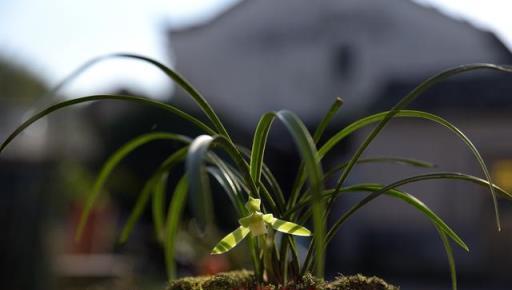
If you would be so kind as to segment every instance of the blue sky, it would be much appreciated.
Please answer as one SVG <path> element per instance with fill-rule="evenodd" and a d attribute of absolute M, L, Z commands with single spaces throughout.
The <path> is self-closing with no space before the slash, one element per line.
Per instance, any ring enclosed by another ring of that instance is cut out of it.
<path fill-rule="evenodd" d="M 183 26 L 213 17 L 219 12 L 236 3 L 239 0 L 149 0 L 143 1 L 105 0 L 0 0 L 0 55 L 29 65 L 32 70 L 43 77 L 50 84 L 55 84 L 83 62 L 96 56 L 113 52 L 131 52 L 150 56 L 171 65 L 165 32 L 170 25 Z M 169 88 L 169 82 L 155 69 L 147 65 L 131 61 L 112 60 L 98 65 L 82 76 L 67 91 L 71 97 L 102 92 L 110 88 L 129 84 L 141 89 L 143 93 L 155 96 L 163 95 Z M 512 18 L 506 14 L 512 10 L 512 1 L 498 0 L 415 0 L 425 5 L 432 5 L 451 15 L 469 20 L 478 26 L 494 31 L 508 46 L 512 48 Z"/>
<path fill-rule="evenodd" d="M 56 83 L 85 61 L 103 54 L 115 52 L 128 52 L 146 55 L 171 65 L 165 31 L 170 25 L 180 26 L 208 19 L 235 2 L 234 0 L 150 0 L 142 1 L 106 0 L 0 0 L 0 55 L 26 65 L 50 84 Z M 112 60 L 97 65 L 79 78 L 65 92 L 72 92 L 72 96 L 104 92 L 110 88 L 130 84 L 135 88 L 141 88 L 147 95 L 158 96 L 168 92 L 169 83 L 160 72 L 148 65 L 134 61 L 120 60 Z"/>

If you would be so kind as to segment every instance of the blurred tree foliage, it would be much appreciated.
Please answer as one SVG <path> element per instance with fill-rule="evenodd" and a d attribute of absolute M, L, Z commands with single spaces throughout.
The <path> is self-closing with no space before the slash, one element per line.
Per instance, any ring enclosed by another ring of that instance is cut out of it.
<path fill-rule="evenodd" d="M 11 102 L 30 103 L 43 95 L 47 88 L 43 81 L 40 80 L 38 76 L 31 72 L 27 69 L 20 65 L 0 56 L 0 99 L 2 100 Z"/>

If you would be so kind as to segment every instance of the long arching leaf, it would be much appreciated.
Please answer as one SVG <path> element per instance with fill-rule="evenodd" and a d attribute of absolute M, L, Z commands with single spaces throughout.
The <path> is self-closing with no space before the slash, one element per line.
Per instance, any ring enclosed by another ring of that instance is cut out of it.
<path fill-rule="evenodd" d="M 323 118 L 320 122 L 313 135 L 313 139 L 316 144 L 318 144 L 325 131 L 325 130 L 343 104 L 343 100 L 341 98 L 337 97 L 334 102 L 329 109 L 329 111 L 325 114 Z M 300 189 L 304 183 L 304 165 L 302 161 L 298 170 L 297 175 L 293 183 L 291 192 L 289 200 L 290 200 L 289 205 L 295 204 L 299 196 Z"/>
<path fill-rule="evenodd" d="M 327 237 L 327 241 L 330 241 L 334 236 L 339 227 L 354 213 L 360 208 L 365 205 L 372 200 L 388 191 L 390 189 L 394 189 L 398 187 L 409 183 L 416 182 L 421 180 L 442 179 L 457 179 L 470 181 L 481 185 L 492 186 L 493 190 L 496 189 L 507 197 L 512 197 L 511 195 L 497 186 L 488 182 L 484 180 L 470 175 L 459 173 L 448 172 L 446 173 L 438 173 L 419 175 L 408 178 L 403 179 L 388 185 L 377 191 L 371 194 L 367 197 L 361 201 L 345 214 L 338 219 L 328 232 Z M 337 193 L 337 190 L 333 191 Z"/>
<path fill-rule="evenodd" d="M 466 72 L 475 70 L 486 69 L 494 70 L 504 72 L 512 73 L 512 67 L 506 66 L 501 66 L 489 64 L 472 64 L 470 65 L 465 65 L 446 70 L 424 81 L 418 86 L 398 102 L 386 115 L 374 129 L 370 133 L 352 156 L 347 165 L 341 174 L 338 180 L 337 187 L 339 189 L 345 181 L 357 161 L 369 145 L 393 117 L 406 107 L 421 94 L 434 85 L 452 76 Z M 490 187 L 496 218 L 498 230 L 501 230 L 498 205 L 494 189 Z M 488 181 L 491 182 L 490 176 L 482 158 L 477 158 L 485 174 Z"/>
<path fill-rule="evenodd" d="M 449 226 L 445 224 L 443 220 L 438 216 L 429 208 L 425 204 L 415 197 L 405 192 L 396 189 L 392 189 L 385 192 L 388 195 L 401 200 L 407 203 L 415 208 L 421 212 L 435 224 L 440 229 L 445 233 L 464 250 L 469 251 L 468 246 L 464 242 Z M 364 187 L 365 191 L 377 192 L 382 191 L 385 186 L 377 184 L 369 184 Z M 332 239 L 331 235 L 327 237 Z"/>
<path fill-rule="evenodd" d="M 457 290 L 457 281 L 456 266 L 452 248 L 445 232 L 444 232 L 437 226 L 436 225 L 436 229 L 442 241 L 448 261 L 451 279 L 452 285 L 452 290 Z"/>
<path fill-rule="evenodd" d="M 216 128 L 218 132 L 229 140 L 231 140 L 226 130 L 217 115 L 203 96 L 182 76 L 172 69 L 162 63 L 148 57 L 129 53 L 114 53 L 97 57 L 88 61 L 82 65 L 46 94 L 48 96 L 54 95 L 59 89 L 74 79 L 90 67 L 99 62 L 114 58 L 126 58 L 145 62 L 154 66 L 163 72 L 179 86 L 189 94 L 193 100 L 206 115 Z"/>
<path fill-rule="evenodd" d="M 168 111 L 181 118 L 190 122 L 206 133 L 211 134 L 216 133 L 212 129 L 196 118 L 178 109 L 171 105 L 141 97 L 118 95 L 95 95 L 93 96 L 88 96 L 60 102 L 45 109 L 35 114 L 21 124 L 4 140 L 0 146 L 0 153 L 5 149 L 8 144 L 29 126 L 33 123 L 51 113 L 60 109 L 70 106 L 82 103 L 101 100 L 119 100 L 133 102 L 153 106 Z"/>
<path fill-rule="evenodd" d="M 259 187 L 260 179 L 262 168 L 265 148 L 266 146 L 268 135 L 272 123 L 275 118 L 275 113 L 271 112 L 263 115 L 260 119 L 257 126 L 254 134 L 250 160 L 250 173 L 252 178 L 256 184 L 257 187 Z"/>
<path fill-rule="evenodd" d="M 227 194 L 236 210 L 238 215 L 240 218 L 246 215 L 246 210 L 243 203 L 240 198 L 241 194 L 240 190 L 236 187 L 236 181 L 232 179 L 232 176 L 223 171 L 218 168 L 212 167 L 211 166 L 206 169 L 217 181 L 221 186 Z"/>
<path fill-rule="evenodd" d="M 186 160 L 186 174 L 188 181 L 190 191 L 189 200 L 195 216 L 201 229 L 204 230 L 207 224 L 213 222 L 214 218 L 214 213 L 213 215 L 210 187 L 204 164 L 203 164 L 210 146 L 215 139 L 213 137 L 206 135 L 201 135 L 194 140 L 189 147 Z"/>
<path fill-rule="evenodd" d="M 273 192 L 272 196 L 275 196 L 276 204 L 280 213 L 284 211 L 285 206 L 286 202 L 283 191 L 274 175 L 268 166 L 261 160 L 261 170 L 259 176 L 260 176 L 260 181 L 259 185 L 262 186 L 264 191 L 262 195 L 266 195 L 266 192 Z M 252 161 L 251 156 L 253 153 L 248 149 L 238 144 L 239 151 L 245 159 L 249 159 L 253 166 L 249 165 L 252 169 L 257 161 Z M 265 189 L 265 185 L 267 185 L 268 189 Z M 261 177 L 263 177 L 263 180 L 261 180 Z"/>
<path fill-rule="evenodd" d="M 283 110 L 276 114 L 279 119 L 290 132 L 302 157 L 310 180 L 312 192 L 312 205 L 314 232 L 313 239 L 316 243 L 315 251 L 316 261 L 315 274 L 319 277 L 323 277 L 324 269 L 325 249 L 323 244 L 325 233 L 325 218 L 324 220 L 325 206 L 321 196 L 323 189 L 323 174 L 318 153 L 313 139 L 304 125 L 296 115 L 288 111 Z"/>
<path fill-rule="evenodd" d="M 169 173 L 164 173 L 159 178 L 154 181 L 153 189 L 152 208 L 153 220 L 155 228 L 156 233 L 159 241 L 163 243 L 165 238 L 164 236 L 165 228 L 165 198 Z"/>
<path fill-rule="evenodd" d="M 491 181 L 489 173 L 484 161 L 477 149 L 467 137 L 455 126 L 441 117 L 427 112 L 411 110 L 399 110 L 394 113 L 393 118 L 418 118 L 428 120 L 444 126 L 454 133 L 463 141 L 473 154 L 475 158 L 479 163 L 481 168 L 490 184 L 491 184 Z M 318 151 L 321 159 L 337 144 L 352 133 L 364 127 L 374 123 L 383 121 L 388 116 L 391 111 L 375 114 L 359 120 L 345 127 L 328 140 Z M 494 189 L 490 186 L 489 186 L 491 193 L 495 195 Z M 344 167 L 345 169 L 351 162 L 350 160 Z M 289 204 L 290 208 L 295 205 L 295 203 Z M 304 175 L 302 178 L 302 184 L 304 181 Z M 340 187 L 339 181 L 336 186 Z M 356 160 L 352 166 L 358 161 Z"/>
<path fill-rule="evenodd" d="M 468 181 L 483 186 L 488 187 L 489 185 L 493 186 L 494 190 L 501 194 L 505 198 L 512 200 L 512 194 L 506 191 L 500 187 L 494 184 L 490 184 L 487 180 L 466 174 L 454 172 L 440 172 L 438 173 L 433 173 L 418 175 L 403 179 L 387 186 L 388 187 L 397 187 L 416 182 L 429 180 L 450 179 Z M 339 191 L 331 190 L 323 194 L 323 198 L 331 198 L 345 192 L 351 192 L 361 190 L 358 184 L 341 188 Z M 283 215 L 286 216 L 307 206 L 311 205 L 311 199 L 306 197 Z M 307 219 L 307 215 L 304 215 L 300 222 L 304 224 Z"/>
<path fill-rule="evenodd" d="M 186 196 L 188 191 L 187 179 L 184 175 L 179 181 L 174 191 L 169 207 L 165 224 L 166 228 L 165 232 L 164 247 L 166 265 L 168 278 L 171 280 L 176 278 L 175 251 L 175 244 L 178 227 L 181 221 L 182 213 L 185 207 Z"/>

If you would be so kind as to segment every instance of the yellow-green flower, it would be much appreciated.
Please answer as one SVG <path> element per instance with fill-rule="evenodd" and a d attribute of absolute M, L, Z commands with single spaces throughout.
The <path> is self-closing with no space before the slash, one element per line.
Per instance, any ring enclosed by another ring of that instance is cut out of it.
<path fill-rule="evenodd" d="M 264 214 L 260 211 L 261 201 L 262 200 L 249 197 L 249 201 L 245 205 L 251 214 L 243 218 L 239 219 L 240 227 L 223 238 L 212 250 L 211 254 L 222 254 L 232 249 L 246 237 L 250 231 L 253 237 L 259 236 L 268 233 L 267 224 L 276 230 L 285 233 L 300 236 L 311 236 L 311 232 L 306 228 L 291 222 L 278 219 L 271 214 Z"/>

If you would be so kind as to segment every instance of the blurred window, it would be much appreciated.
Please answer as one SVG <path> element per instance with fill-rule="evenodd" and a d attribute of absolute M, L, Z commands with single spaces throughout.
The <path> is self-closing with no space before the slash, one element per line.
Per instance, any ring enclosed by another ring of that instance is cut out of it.
<path fill-rule="evenodd" d="M 353 71 L 354 61 L 354 50 L 352 46 L 344 44 L 338 47 L 335 53 L 334 61 L 335 67 L 335 73 L 343 79 L 349 79 Z"/>

